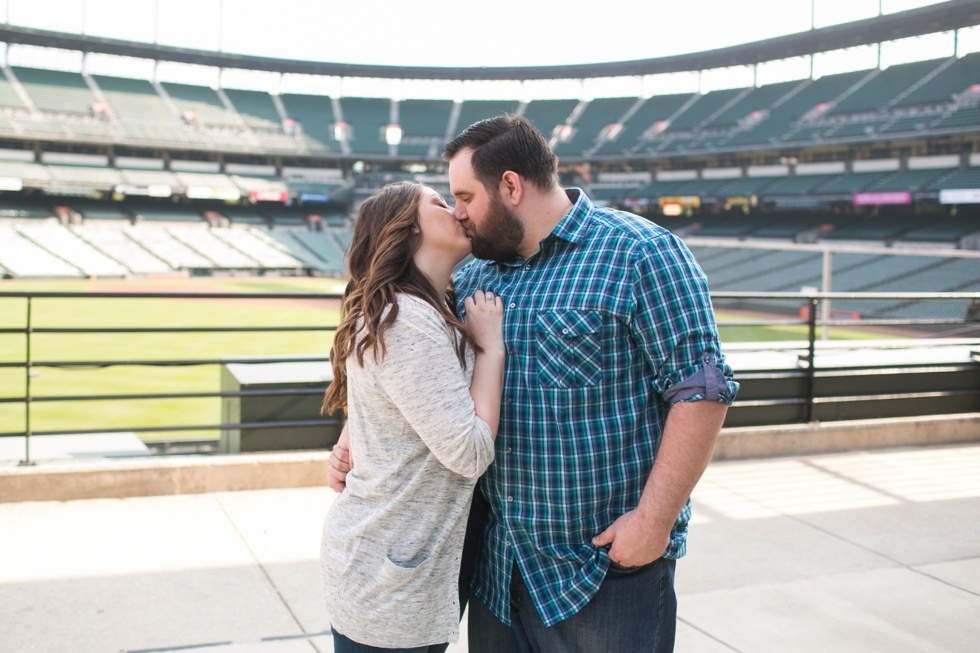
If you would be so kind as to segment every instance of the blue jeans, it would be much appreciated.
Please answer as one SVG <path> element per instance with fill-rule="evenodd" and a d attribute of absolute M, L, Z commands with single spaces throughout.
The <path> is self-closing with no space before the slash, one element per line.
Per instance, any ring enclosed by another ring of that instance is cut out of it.
<path fill-rule="evenodd" d="M 358 643 L 350 639 L 331 628 L 334 646 L 334 653 L 373 653 L 377 652 L 392 653 L 442 653 L 447 649 L 448 645 L 444 644 L 429 646 L 425 646 L 414 648 L 400 648 L 394 649 L 375 647 Z"/>
<path fill-rule="evenodd" d="M 661 558 L 648 565 L 634 569 L 624 569 L 611 566 L 598 592 L 581 611 L 550 627 L 545 627 L 534 605 L 516 565 L 513 570 L 511 593 L 511 627 L 506 626 L 498 620 L 480 600 L 473 597 L 469 605 L 469 653 L 590 653 L 607 651 L 621 653 L 668 653 L 673 651 L 676 626 L 676 596 L 674 590 L 675 561 Z"/>

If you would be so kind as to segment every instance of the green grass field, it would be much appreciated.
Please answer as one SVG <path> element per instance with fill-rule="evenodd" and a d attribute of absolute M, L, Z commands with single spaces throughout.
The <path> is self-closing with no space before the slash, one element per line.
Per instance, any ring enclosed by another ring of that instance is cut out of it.
<path fill-rule="evenodd" d="M 147 299 L 37 299 L 32 302 L 32 324 L 35 328 L 52 327 L 328 326 L 337 324 L 340 312 L 336 302 L 263 300 Z M 291 333 L 59 334 L 33 334 L 31 360 L 51 361 L 216 359 L 234 356 L 327 355 L 334 337 L 332 331 Z M 33 431 L 214 424 L 220 422 L 220 398 L 75 402 L 33 402 L 31 418 Z M 218 364 L 181 367 L 95 367 L 37 368 L 31 382 L 32 396 L 47 396 L 218 391 L 221 382 Z M 328 279 L 298 278 L 258 278 L 254 279 L 190 279 L 137 281 L 102 281 L 0 282 L 0 291 L 243 292 L 340 293 L 344 282 Z M 26 322 L 26 299 L 0 297 L 0 328 L 23 328 Z M 0 368 L 0 397 L 24 397 L 26 380 L 24 368 Z M 0 334 L 0 362 L 24 361 L 26 337 L 22 334 Z M 0 432 L 24 431 L 24 404 L 0 403 Z M 218 433 L 194 431 L 145 435 L 149 438 L 203 437 Z"/>
<path fill-rule="evenodd" d="M 101 299 L 35 299 L 32 304 L 33 327 L 335 326 L 340 316 L 337 302 L 305 300 Z M 292 333 L 90 334 L 33 334 L 31 357 L 33 361 L 65 361 L 217 359 L 232 356 L 326 355 L 332 343 L 333 331 Z M 70 402 L 34 402 L 31 409 L 32 431 L 217 424 L 220 420 L 220 398 Z M 103 368 L 81 365 L 62 368 L 37 368 L 31 380 L 31 396 L 88 395 L 219 391 L 220 366 L 154 367 L 126 366 Z M 80 281 L 0 281 L 0 291 L 143 292 L 208 292 L 341 293 L 344 283 L 330 278 L 216 278 Z M 801 326 L 723 327 L 722 342 L 744 342 L 806 339 L 806 327 Z M 23 328 L 26 323 L 26 299 L 0 297 L 0 328 Z M 0 368 L 0 397 L 24 397 L 26 381 L 24 368 Z M 25 429 L 25 409 L 23 403 L 0 403 L 0 432 L 17 432 Z M 0 333 L 0 363 L 25 361 L 25 335 Z M 140 434 L 147 439 L 169 439 L 217 436 L 216 430 Z M 833 338 L 856 339 L 896 336 L 855 329 L 835 329 Z M 743 316 L 718 314 L 719 321 L 750 319 Z"/>

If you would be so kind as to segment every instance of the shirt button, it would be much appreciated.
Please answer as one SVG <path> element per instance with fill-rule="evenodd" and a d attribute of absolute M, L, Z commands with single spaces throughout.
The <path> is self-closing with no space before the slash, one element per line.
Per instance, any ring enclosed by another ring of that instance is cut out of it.
<path fill-rule="evenodd" d="M 506 400 L 506 404 L 510 405 L 514 401 L 510 398 L 507 398 Z"/>
<path fill-rule="evenodd" d="M 514 303 L 512 302 L 509 306 L 510 309 L 516 308 L 516 303 Z"/>
<path fill-rule="evenodd" d="M 506 453 L 512 453 L 512 449 L 513 448 L 509 447 L 506 449 Z"/>
<path fill-rule="evenodd" d="M 513 498 L 512 496 L 508 496 L 506 499 L 509 503 L 513 502 Z"/>
<path fill-rule="evenodd" d="M 505 547 L 510 547 L 511 545 L 512 544 L 508 541 L 505 541 L 504 543 Z"/>
<path fill-rule="evenodd" d="M 532 267 L 528 264 L 523 268 L 526 270 L 530 270 L 531 268 Z"/>
<path fill-rule="evenodd" d="M 562 331 L 563 334 L 568 334 L 569 330 L 568 328 L 563 328 Z"/>

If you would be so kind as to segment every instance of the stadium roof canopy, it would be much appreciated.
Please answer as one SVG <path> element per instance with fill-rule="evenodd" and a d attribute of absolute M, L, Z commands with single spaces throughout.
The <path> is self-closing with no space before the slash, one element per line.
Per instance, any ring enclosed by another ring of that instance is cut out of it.
<path fill-rule="evenodd" d="M 329 76 L 404 79 L 455 80 L 523 80 L 591 78 L 648 75 L 749 65 L 952 30 L 980 24 L 980 3 L 973 0 L 950 0 L 920 8 L 735 46 L 693 53 L 632 61 L 556 66 L 500 67 L 419 67 L 368 65 L 292 60 L 189 49 L 5 25 L 0 25 L 0 41 L 12 44 L 20 44 L 226 68 Z"/>

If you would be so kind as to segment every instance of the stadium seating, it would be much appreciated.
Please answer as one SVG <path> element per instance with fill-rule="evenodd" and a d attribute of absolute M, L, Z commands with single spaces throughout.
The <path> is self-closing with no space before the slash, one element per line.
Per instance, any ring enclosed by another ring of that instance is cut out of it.
<path fill-rule="evenodd" d="M 254 140 L 259 147 L 266 150 L 296 152 L 298 148 L 297 138 L 293 135 L 286 133 L 282 125 L 282 119 L 271 95 L 265 92 L 231 89 L 226 89 L 224 92 L 229 101 L 252 132 L 244 138 L 248 141 Z"/>
<path fill-rule="evenodd" d="M 246 225 L 258 227 L 262 227 L 267 226 L 266 219 L 257 211 L 240 207 L 234 207 L 230 206 L 221 208 L 220 213 L 228 219 L 231 225 Z"/>
<path fill-rule="evenodd" d="M 37 277 L 43 278 L 74 277 L 80 277 L 84 276 L 80 270 L 42 248 L 29 239 L 24 237 L 11 226 L 0 225 L 0 264 L 10 275 L 22 278 Z"/>
<path fill-rule="evenodd" d="M 334 237 L 329 232 L 290 231 L 290 235 L 299 243 L 311 251 L 324 262 L 322 271 L 341 274 L 345 271 L 344 251 Z"/>
<path fill-rule="evenodd" d="M 588 102 L 570 130 L 556 145 L 556 151 L 564 157 L 659 154 L 672 155 L 718 149 L 870 140 L 881 134 L 913 134 L 928 130 L 959 130 L 980 125 L 980 110 L 974 96 L 963 96 L 980 83 L 978 52 L 966 56 L 897 65 L 885 69 L 829 75 L 815 80 L 792 81 L 757 87 L 718 90 L 701 95 L 681 94 L 640 98 L 600 98 Z M 333 131 L 335 105 L 340 105 L 350 130 L 350 153 L 386 157 L 392 150 L 385 141 L 383 128 L 392 122 L 392 100 L 384 98 L 329 97 L 288 94 L 280 96 L 282 112 L 270 93 L 235 89 L 218 90 L 201 86 L 94 75 L 87 78 L 104 96 L 111 113 L 92 115 L 98 97 L 79 73 L 20 67 L 10 69 L 40 112 L 30 112 L 10 80 L 0 77 L 0 105 L 10 110 L 0 117 L 0 132 L 36 134 L 96 142 L 118 141 L 293 153 L 342 151 Z M 571 118 L 578 99 L 518 101 L 483 100 L 462 102 L 457 120 L 450 125 L 454 109 L 452 101 L 404 99 L 397 102 L 397 117 L 402 129 L 402 144 L 395 150 L 399 156 L 436 157 L 447 133 L 487 117 L 520 110 L 548 136 Z M 301 133 L 292 132 L 283 119 L 298 121 Z M 626 116 L 625 122 L 607 138 L 605 127 L 619 123 Z"/>
<path fill-rule="evenodd" d="M 22 200 L 3 196 L 0 200 L 0 218 L 9 221 L 24 219 L 49 219 L 53 218 L 53 214 L 50 208 L 44 204 L 34 201 Z M 4 174 L 0 171 L 0 175 Z"/>
<path fill-rule="evenodd" d="M 353 150 L 359 153 L 370 154 L 388 154 L 389 146 L 385 139 L 385 127 L 391 123 L 391 101 L 387 99 L 346 97 L 341 99 L 341 104 L 345 121 L 351 126 L 351 145 Z"/>
<path fill-rule="evenodd" d="M 704 125 L 706 129 L 729 128 L 737 127 L 741 123 L 751 120 L 756 112 L 765 112 L 781 98 L 800 85 L 801 81 L 791 81 L 789 82 L 777 83 L 750 89 L 748 93 L 739 94 L 738 98 Z M 761 119 L 761 115 L 755 117 Z"/>
<path fill-rule="evenodd" d="M 765 192 L 766 196 L 805 195 L 813 194 L 820 186 L 836 178 L 838 175 L 827 174 L 819 175 L 795 175 L 782 178 L 775 181 L 767 186 Z"/>
<path fill-rule="evenodd" d="M 870 112 L 877 112 L 940 66 L 946 60 L 929 60 L 893 66 L 880 71 L 852 93 L 836 103 L 828 114 Z"/>
<path fill-rule="evenodd" d="M 288 254 L 301 262 L 310 269 L 324 274 L 340 274 L 344 269 L 337 270 L 336 261 L 328 262 L 316 255 L 312 249 L 304 245 L 302 241 L 302 232 L 278 229 L 273 231 L 262 229 L 262 233 L 285 249 Z"/>
<path fill-rule="evenodd" d="M 617 123 L 627 110 L 637 102 L 637 98 L 597 98 L 588 103 L 572 127 L 572 137 L 565 140 L 559 139 L 554 149 L 557 156 L 568 155 L 580 156 L 587 150 L 592 149 L 601 131 L 610 124 Z"/>
<path fill-rule="evenodd" d="M 351 230 L 344 228 L 334 228 L 327 230 L 332 234 L 336 241 L 340 244 L 342 251 L 347 252 L 350 246 L 352 234 Z"/>
<path fill-rule="evenodd" d="M 915 192 L 928 187 L 932 181 L 948 173 L 948 170 L 909 170 L 896 172 L 869 185 L 866 190 L 873 191 L 906 191 Z"/>
<path fill-rule="evenodd" d="M 270 221 L 274 227 L 300 227 L 307 228 L 308 224 L 307 214 L 303 211 L 291 208 L 276 206 L 265 207 L 262 212 Z"/>
<path fill-rule="evenodd" d="M 931 124 L 931 128 L 946 128 L 963 127 L 980 125 L 980 105 L 975 105 L 958 109 L 954 111 L 946 116 Z"/>
<path fill-rule="evenodd" d="M 31 99 L 37 109 L 47 112 L 61 114 L 91 115 L 97 99 L 83 77 L 77 73 L 29 68 L 11 67 L 11 70 Z"/>
<path fill-rule="evenodd" d="M 971 234 L 980 232 L 980 223 L 969 217 L 959 216 L 945 216 L 936 218 L 923 218 L 923 222 L 898 236 L 897 241 L 904 242 L 931 243 L 937 245 L 943 245 L 954 246 L 963 238 Z"/>
<path fill-rule="evenodd" d="M 26 185 L 36 184 L 45 185 L 51 182 L 52 178 L 50 173 L 46 166 L 37 163 L 16 161 L 8 161 L 0 160 L 0 177 L 20 178 Z"/>
<path fill-rule="evenodd" d="M 865 242 L 908 248 L 976 248 L 980 242 L 977 207 L 937 205 L 937 194 L 946 189 L 980 189 L 980 165 L 967 155 L 971 135 L 980 125 L 980 53 L 766 85 L 638 98 L 453 101 L 271 93 L 17 67 L 0 76 L 0 131 L 6 144 L 0 168 L 0 228 L 16 247 L 0 246 L 0 273 L 12 276 L 97 276 L 184 273 L 188 270 L 275 270 L 343 275 L 352 206 L 383 184 L 401 178 L 421 178 L 448 195 L 444 166 L 436 163 L 446 138 L 478 120 L 505 113 L 522 113 L 550 139 L 562 161 L 561 180 L 585 187 L 594 201 L 629 206 L 687 238 L 737 239 L 748 245 L 755 239 L 842 244 Z M 753 249 L 701 248 L 696 251 L 716 290 L 793 290 L 820 283 L 820 253 Z M 942 288 L 968 288 L 979 275 L 972 263 L 944 258 L 835 256 L 835 288 L 914 288 L 925 278 L 935 287 L 944 270 L 952 271 Z M 911 207 L 852 208 L 852 193 L 911 191 Z M 674 218 L 659 214 L 657 199 L 668 196 L 696 196 L 704 205 Z M 919 170 L 908 153 L 963 153 L 953 167 Z M 901 168 L 878 172 L 850 172 L 869 156 L 898 159 Z M 119 158 L 119 165 L 85 165 L 61 154 L 67 151 Z M 918 304 L 879 304 L 875 314 L 912 314 Z M 757 177 L 751 166 L 785 165 L 789 174 Z M 388 145 L 384 127 L 396 121 L 402 129 L 401 144 Z M 806 164 L 834 161 L 818 174 L 800 174 Z M 271 201 L 279 196 L 248 197 L 255 190 L 289 194 L 289 202 Z M 711 167 L 734 169 L 726 179 L 704 178 Z M 150 159 L 168 169 L 143 169 L 138 159 Z M 411 172 L 417 159 L 429 159 L 426 173 Z M 606 173 L 643 173 L 620 175 L 624 181 L 605 181 Z M 168 187 L 171 197 L 157 200 L 142 194 L 165 194 Z M 37 275 L 38 261 L 51 270 Z M 923 137 L 937 137 L 924 148 Z"/>
<path fill-rule="evenodd" d="M 740 133 L 728 141 L 728 145 L 768 144 L 779 139 L 798 141 L 805 140 L 794 133 L 793 126 L 811 111 L 823 104 L 831 103 L 845 91 L 867 75 L 867 71 L 854 72 L 828 76 L 811 81 L 806 81 L 790 90 L 787 95 L 777 100 L 769 111 L 769 114 L 752 129 Z"/>
<path fill-rule="evenodd" d="M 5 75 L 0 75 L 0 107 L 19 109 L 25 109 L 27 108 L 19 94 L 15 91 L 13 86 Z"/>
<path fill-rule="evenodd" d="M 775 216 L 773 220 L 756 229 L 750 234 L 752 238 L 775 239 L 797 241 L 802 234 L 818 230 L 823 226 L 835 222 L 832 217 L 817 213 L 807 213 L 797 214 L 782 214 Z"/>
<path fill-rule="evenodd" d="M 723 194 L 723 188 L 731 182 L 731 179 L 697 179 L 693 180 L 677 182 L 671 189 L 669 195 L 684 196 L 717 197 Z"/>
<path fill-rule="evenodd" d="M 105 189 L 110 189 L 123 182 L 119 171 L 113 168 L 100 167 L 67 166 L 57 165 L 50 165 L 46 167 L 55 185 L 74 185 Z"/>
<path fill-rule="evenodd" d="M 879 181 L 894 174 L 889 172 L 872 172 L 868 173 L 855 173 L 843 174 L 836 177 L 821 185 L 816 191 L 821 195 L 846 195 L 864 191 Z"/>
<path fill-rule="evenodd" d="M 431 147 L 438 153 L 444 143 L 454 103 L 447 100 L 404 100 L 399 103 L 399 124 L 403 130 L 401 143 L 398 148 L 398 154 L 416 154 L 427 156 Z"/>
<path fill-rule="evenodd" d="M 182 187 L 182 182 L 171 172 L 167 170 L 157 170 L 133 169 L 121 168 L 120 173 L 126 184 L 141 186 L 150 186 L 157 185 L 168 186 L 172 188 L 178 188 Z"/>
<path fill-rule="evenodd" d="M 119 277 L 126 276 L 129 270 L 115 260 L 107 256 L 64 226 L 49 221 L 35 225 L 24 225 L 17 229 L 21 236 L 80 270 L 85 276 L 96 277 Z"/>
<path fill-rule="evenodd" d="M 693 236 L 706 237 L 745 238 L 772 220 L 772 216 L 762 215 L 753 215 L 749 216 L 728 212 L 717 215 L 699 215 L 696 219 L 697 226 L 691 228 L 689 234 Z"/>
<path fill-rule="evenodd" d="M 267 93 L 256 91 L 232 89 L 225 89 L 224 93 L 236 111 L 248 126 L 259 129 L 276 131 L 281 129 L 281 117 L 271 96 Z"/>
<path fill-rule="evenodd" d="M 229 180 L 233 185 L 243 191 L 246 195 L 253 191 L 270 191 L 289 192 L 289 186 L 277 176 L 260 176 L 252 175 L 248 176 L 236 175 L 230 175 Z"/>
<path fill-rule="evenodd" d="M 288 116 L 299 123 L 302 133 L 301 141 L 307 149 L 314 152 L 339 151 L 340 147 L 337 141 L 334 137 L 333 126 L 336 121 L 330 97 L 293 94 L 282 94 L 281 99 Z"/>
<path fill-rule="evenodd" d="M 143 221 L 171 223 L 203 223 L 203 216 L 195 210 L 176 205 L 161 203 L 144 204 L 140 203 L 125 203 L 125 207 L 128 213 L 132 214 L 138 224 Z"/>
<path fill-rule="evenodd" d="M 557 100 L 534 100 L 526 104 L 523 115 L 529 120 L 545 135 L 549 137 L 554 133 L 556 128 L 566 123 L 572 112 L 578 104 L 578 100 L 566 99 Z M 462 123 L 459 127 L 466 127 Z"/>
<path fill-rule="evenodd" d="M 980 53 L 972 53 L 958 59 L 948 59 L 942 67 L 935 72 L 934 76 L 923 83 L 895 103 L 894 107 L 907 107 L 939 103 L 952 101 L 974 84 L 980 83 Z"/>
<path fill-rule="evenodd" d="M 478 121 L 507 113 L 512 114 L 516 113 L 520 103 L 515 100 L 469 100 L 462 103 L 455 131 L 459 132 L 467 126 Z"/>
<path fill-rule="evenodd" d="M 615 139 L 606 141 L 596 153 L 597 155 L 622 154 L 640 147 L 645 142 L 640 140 L 646 132 L 658 122 L 666 120 L 672 116 L 696 96 L 689 94 L 675 95 L 654 96 L 647 99 L 625 123 L 622 130 Z"/>
<path fill-rule="evenodd" d="M 72 198 L 67 203 L 70 210 L 76 212 L 82 219 L 83 224 L 91 224 L 108 222 L 107 226 L 115 228 L 132 220 L 122 209 L 122 205 L 95 200 L 78 199 Z"/>
<path fill-rule="evenodd" d="M 912 215 L 889 214 L 887 217 L 870 215 L 836 227 L 834 230 L 821 233 L 820 239 L 836 241 L 842 240 L 871 241 L 882 244 L 895 239 L 905 232 L 915 228 L 927 221 L 923 217 Z"/>
<path fill-rule="evenodd" d="M 303 267 L 303 263 L 290 254 L 286 249 L 257 229 L 219 229 L 211 229 L 211 234 L 258 263 L 259 267 L 269 269 L 299 269 Z"/>
<path fill-rule="evenodd" d="M 209 229 L 178 227 L 172 227 L 167 230 L 174 238 L 203 256 L 213 263 L 215 268 L 234 269 L 254 269 L 262 267 L 256 260 L 244 254 L 233 247 L 225 240 L 215 235 L 220 229 Z"/>
<path fill-rule="evenodd" d="M 890 292 L 980 291 L 980 259 L 956 259 L 933 256 L 913 256 L 848 253 L 834 253 L 832 257 L 832 290 L 840 292 L 856 292 L 861 291 Z M 803 286 L 822 287 L 822 254 L 817 252 L 711 247 L 692 245 L 691 250 L 708 277 L 709 285 L 713 291 L 780 292 L 798 292 Z M 898 318 L 921 318 L 941 316 L 961 319 L 965 314 L 967 301 L 939 302 L 941 309 L 933 306 L 934 302 L 918 302 L 905 300 L 879 301 L 837 301 L 832 304 L 835 310 L 853 311 L 865 317 Z M 753 300 L 756 304 L 782 308 L 793 308 L 792 304 L 777 300 L 771 301 Z"/>
<path fill-rule="evenodd" d="M 70 226 L 74 234 L 102 252 L 124 265 L 130 273 L 139 275 L 162 274 L 173 272 L 173 268 L 161 259 L 155 256 L 127 235 L 126 231 L 116 226 L 84 224 Z"/>
<path fill-rule="evenodd" d="M 221 127 L 240 127 L 244 121 L 240 115 L 226 107 L 214 89 L 198 86 L 168 82 L 164 82 L 160 84 L 168 95 L 182 112 L 190 112 L 196 115 L 196 120 L 202 125 Z"/>
<path fill-rule="evenodd" d="M 951 189 L 980 188 L 980 167 L 972 167 L 948 171 L 943 175 L 927 183 L 924 187 L 930 190 Z"/>
<path fill-rule="evenodd" d="M 215 269 L 215 263 L 174 237 L 167 229 L 157 225 L 139 225 L 126 228 L 126 234 L 141 246 L 176 270 L 203 269 Z"/>

